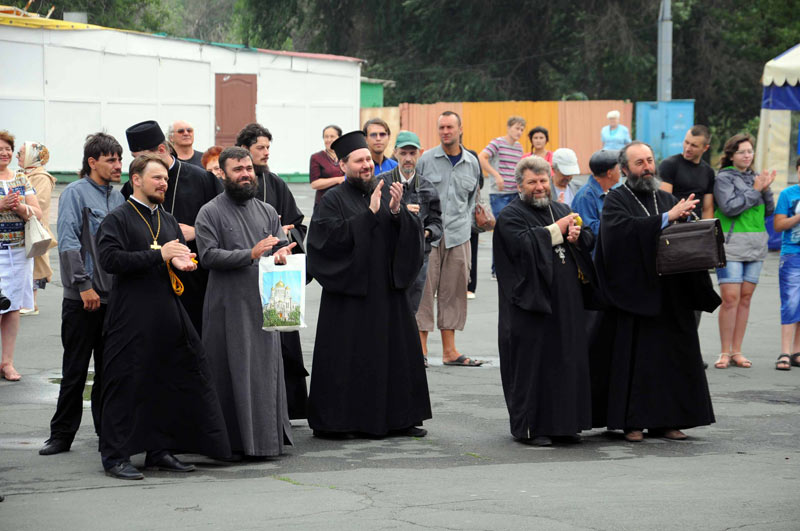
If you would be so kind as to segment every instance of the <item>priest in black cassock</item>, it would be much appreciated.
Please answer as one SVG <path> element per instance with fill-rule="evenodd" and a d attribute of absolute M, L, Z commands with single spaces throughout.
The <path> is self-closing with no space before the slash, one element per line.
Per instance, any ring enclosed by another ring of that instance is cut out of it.
<path fill-rule="evenodd" d="M 173 274 L 175 270 L 193 272 L 196 268 L 177 220 L 160 208 L 167 189 L 168 171 L 165 163 L 157 155 L 147 154 L 135 159 L 129 168 L 134 191 L 126 202 L 108 214 L 100 226 L 97 236 L 99 260 L 104 270 L 114 275 L 105 324 L 105 350 L 104 354 L 100 448 L 103 465 L 108 475 L 121 479 L 142 479 L 143 475 L 129 462 L 132 455 L 147 451 L 145 466 L 176 472 L 190 472 L 195 468 L 178 460 L 174 453 L 197 453 L 214 457 L 227 457 L 231 453 L 221 407 L 213 385 L 211 372 L 200 339 L 179 299 L 182 286 Z"/>
<path fill-rule="evenodd" d="M 501 376 L 513 436 L 522 443 L 543 446 L 551 445 L 553 441 L 580 442 L 580 431 L 591 428 L 590 382 L 587 337 L 582 319 L 584 307 L 580 275 L 588 281 L 594 274 L 590 253 L 594 242 L 593 233 L 576 225 L 575 215 L 566 204 L 550 201 L 550 166 L 544 159 L 533 156 L 522 159 L 517 165 L 515 173 L 519 194 L 498 216 L 493 238 L 493 248 L 499 292 L 498 336 Z"/>
<path fill-rule="evenodd" d="M 698 202 L 693 196 L 679 201 L 670 194 L 659 190 L 652 148 L 635 140 L 620 151 L 620 166 L 627 179 L 625 184 L 607 193 L 601 217 L 600 233 L 595 262 L 604 297 L 611 307 L 606 312 L 603 326 L 611 328 L 609 341 L 592 348 L 594 425 L 624 430 L 627 441 L 636 442 L 643 440 L 643 429 L 648 429 L 649 434 L 675 440 L 686 439 L 682 429 L 711 424 L 715 421 L 702 359 L 694 314 L 695 309 L 712 312 L 720 303 L 707 271 L 659 276 L 656 272 L 656 251 L 660 231 L 671 222 L 685 220 Z"/>
<path fill-rule="evenodd" d="M 187 244 L 193 253 L 197 252 L 194 227 L 197 214 L 200 208 L 222 191 L 222 185 L 214 175 L 195 165 L 178 160 L 167 146 L 164 134 L 156 121 L 148 120 L 129 127 L 126 131 L 126 135 L 130 151 L 134 157 L 147 152 L 155 153 L 167 164 L 169 172 L 169 185 L 161 208 L 173 216 L 178 222 Z M 198 333 L 202 334 L 202 307 L 209 273 L 201 266 L 190 274 L 177 273 L 186 288 L 181 299 Z M 129 180 L 122 188 L 121 192 L 126 199 L 132 194 L 133 189 Z"/>
<path fill-rule="evenodd" d="M 304 224 L 304 216 L 288 186 L 278 175 L 270 171 L 267 164 L 273 135 L 259 123 L 252 123 L 245 126 L 237 135 L 236 144 L 250 152 L 254 167 L 257 185 L 256 198 L 274 207 L 278 214 L 289 242 L 294 242 L 298 244 L 293 249 L 293 254 L 305 253 L 305 239 L 308 227 Z M 288 407 L 290 419 L 304 419 L 307 414 L 307 391 L 306 378 L 308 374 L 304 366 L 299 331 L 280 333 Z"/>
<path fill-rule="evenodd" d="M 315 342 L 309 400 L 308 421 L 316 436 L 342 437 L 360 434 L 375 437 L 390 435 L 424 436 L 427 431 L 418 427 L 431 416 L 430 400 L 417 327 L 405 291 L 414 281 L 423 259 L 423 233 L 419 219 L 402 205 L 402 183 L 385 184 L 374 177 L 374 166 L 363 132 L 355 131 L 338 138 L 332 145 L 346 178 L 344 183 L 324 195 L 311 222 L 308 240 L 308 269 L 323 287 Z"/>

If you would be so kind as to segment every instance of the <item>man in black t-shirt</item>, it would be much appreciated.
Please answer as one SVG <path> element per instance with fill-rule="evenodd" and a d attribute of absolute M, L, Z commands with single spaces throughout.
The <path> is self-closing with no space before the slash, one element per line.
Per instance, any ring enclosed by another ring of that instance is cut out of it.
<path fill-rule="evenodd" d="M 709 219 L 714 217 L 714 201 L 713 197 L 715 174 L 709 164 L 702 160 L 702 156 L 709 148 L 711 135 L 708 128 L 703 125 L 694 125 L 686 134 L 683 143 L 683 150 L 681 154 L 677 154 L 663 160 L 659 166 L 658 173 L 662 181 L 660 189 L 674 195 L 678 200 L 688 198 L 692 193 L 702 206 L 702 219 Z M 699 328 L 702 311 L 695 311 L 696 324 Z M 703 366 L 707 368 L 705 361 Z"/>
<path fill-rule="evenodd" d="M 713 169 L 702 158 L 703 153 L 709 149 L 710 139 L 710 133 L 707 127 L 703 125 L 694 125 L 686 134 L 683 143 L 683 150 L 681 154 L 677 154 L 662 160 L 658 170 L 659 175 L 662 180 L 661 189 L 672 194 L 680 200 L 686 198 L 693 193 L 702 206 L 702 219 L 713 218 L 714 207 L 713 192 L 715 175 Z"/>

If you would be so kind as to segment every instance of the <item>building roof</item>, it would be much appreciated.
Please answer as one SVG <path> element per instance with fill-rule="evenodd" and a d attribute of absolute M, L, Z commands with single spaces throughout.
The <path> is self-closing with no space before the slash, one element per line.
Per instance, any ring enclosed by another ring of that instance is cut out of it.
<path fill-rule="evenodd" d="M 263 49 L 237 44 L 211 42 L 198 39 L 169 36 L 164 33 L 146 33 L 135 31 L 111 28 L 95 25 L 45 18 L 32 14 L 11 6 L 0 5 L 0 25 L 31 29 L 62 30 L 74 31 L 85 30 L 121 31 L 206 45 L 216 46 L 225 48 L 271 54 L 322 60 L 362 63 L 364 60 L 357 58 L 339 55 Z"/>

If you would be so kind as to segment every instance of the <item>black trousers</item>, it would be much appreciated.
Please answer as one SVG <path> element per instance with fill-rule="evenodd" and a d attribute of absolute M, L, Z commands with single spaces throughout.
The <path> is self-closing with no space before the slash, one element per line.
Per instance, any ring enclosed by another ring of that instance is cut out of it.
<path fill-rule="evenodd" d="M 470 242 L 471 244 L 471 265 L 469 281 L 467 291 L 475 293 L 477 284 L 477 267 L 478 243 L 479 233 L 472 231 Z"/>
<path fill-rule="evenodd" d="M 98 310 L 91 312 L 84 310 L 82 301 L 64 298 L 62 304 L 62 314 L 61 335 L 64 351 L 62 365 L 62 377 L 56 411 L 50 423 L 51 437 L 70 441 L 74 439 L 80 425 L 83 406 L 83 395 L 90 359 L 94 356 L 95 375 L 91 395 L 91 408 L 96 433 L 100 434 L 102 368 L 103 364 L 103 324 L 106 312 L 106 304 L 101 304 Z"/>

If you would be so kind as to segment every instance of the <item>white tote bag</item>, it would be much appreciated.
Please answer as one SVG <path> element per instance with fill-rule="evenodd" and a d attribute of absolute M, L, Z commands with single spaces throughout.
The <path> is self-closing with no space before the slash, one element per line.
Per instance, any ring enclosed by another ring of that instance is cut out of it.
<path fill-rule="evenodd" d="M 32 213 L 32 209 L 26 205 L 27 210 L 31 214 L 25 225 L 25 242 L 26 258 L 32 258 L 43 255 L 50 247 L 52 239 L 49 233 L 37 218 Z"/>
<path fill-rule="evenodd" d="M 286 265 L 275 264 L 273 256 L 262 256 L 259 262 L 259 287 L 262 305 L 263 329 L 267 331 L 294 331 L 307 327 L 304 321 L 305 307 L 305 275 L 306 258 L 305 254 L 295 254 L 286 256 Z"/>

